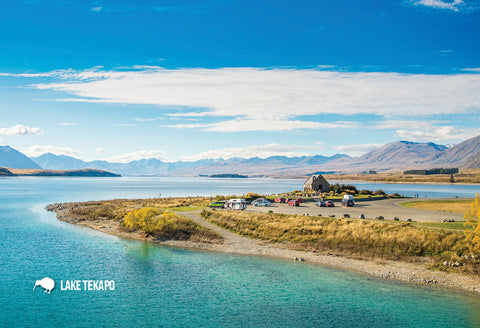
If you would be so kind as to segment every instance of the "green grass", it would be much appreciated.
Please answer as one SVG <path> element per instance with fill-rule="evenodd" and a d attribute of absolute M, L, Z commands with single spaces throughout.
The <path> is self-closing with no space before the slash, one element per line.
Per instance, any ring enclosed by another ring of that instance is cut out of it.
<path fill-rule="evenodd" d="M 439 200 L 411 201 L 399 203 L 399 205 L 410 208 L 429 210 L 440 211 L 450 213 L 465 213 L 469 209 L 473 199 L 453 199 L 449 200 Z"/>
<path fill-rule="evenodd" d="M 454 222 L 416 222 L 411 225 L 426 227 L 429 227 L 446 229 L 450 229 L 462 231 L 466 230 L 464 225 L 465 221 L 458 221 Z"/>

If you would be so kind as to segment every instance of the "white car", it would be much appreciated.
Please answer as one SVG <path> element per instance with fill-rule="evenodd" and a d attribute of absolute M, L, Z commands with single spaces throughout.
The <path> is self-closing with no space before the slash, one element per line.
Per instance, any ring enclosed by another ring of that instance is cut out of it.
<path fill-rule="evenodd" d="M 258 207 L 258 206 L 263 207 L 267 207 L 271 206 L 271 204 L 268 200 L 264 199 L 258 199 L 253 202 L 252 201 L 252 205 Z"/>

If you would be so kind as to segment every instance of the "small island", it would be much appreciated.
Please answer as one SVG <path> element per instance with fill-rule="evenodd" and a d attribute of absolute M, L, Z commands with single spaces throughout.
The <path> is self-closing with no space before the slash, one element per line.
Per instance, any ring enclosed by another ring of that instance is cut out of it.
<path fill-rule="evenodd" d="M 211 178 L 247 178 L 249 177 L 245 175 L 235 174 L 213 174 L 208 176 Z"/>

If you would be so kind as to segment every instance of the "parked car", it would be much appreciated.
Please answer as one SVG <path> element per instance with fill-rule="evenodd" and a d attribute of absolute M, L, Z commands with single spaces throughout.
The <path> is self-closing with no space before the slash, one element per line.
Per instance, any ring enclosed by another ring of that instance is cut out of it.
<path fill-rule="evenodd" d="M 286 198 L 280 197 L 276 198 L 274 201 L 277 203 L 285 203 L 286 200 L 284 199 Z"/>
<path fill-rule="evenodd" d="M 225 206 L 226 201 L 216 201 L 212 203 L 208 206 L 211 208 L 224 208 Z"/>
<path fill-rule="evenodd" d="M 321 207 L 326 207 L 326 205 L 324 201 L 317 201 L 316 204 L 316 206 Z"/>
<path fill-rule="evenodd" d="M 251 204 L 254 206 L 259 207 L 267 207 L 271 206 L 271 204 L 268 200 L 264 199 L 259 199 L 255 201 Z"/>
<path fill-rule="evenodd" d="M 288 205 L 293 206 L 298 206 L 300 205 L 300 201 L 299 203 L 298 199 L 292 199 L 288 201 Z"/>
<path fill-rule="evenodd" d="M 328 207 L 335 207 L 335 205 L 333 201 L 329 200 L 327 200 L 326 202 L 325 200 L 325 205 Z"/>
<path fill-rule="evenodd" d="M 229 199 L 225 204 L 225 208 L 233 210 L 245 210 L 246 208 L 246 203 L 245 199 Z"/>
<path fill-rule="evenodd" d="M 299 203 L 303 203 L 303 199 L 302 198 L 298 198 L 296 199 Z"/>
<path fill-rule="evenodd" d="M 354 199 L 353 195 L 345 194 L 342 200 L 342 206 L 344 206 L 349 207 L 354 206 Z"/>

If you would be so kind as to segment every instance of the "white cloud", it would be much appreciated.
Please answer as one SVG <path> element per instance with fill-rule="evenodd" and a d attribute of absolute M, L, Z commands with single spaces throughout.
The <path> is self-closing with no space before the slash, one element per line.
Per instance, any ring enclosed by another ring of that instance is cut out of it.
<path fill-rule="evenodd" d="M 0 128 L 0 135 L 6 135 L 10 136 L 19 135 L 39 135 L 43 134 L 44 131 L 38 128 L 34 127 L 29 127 L 18 124 L 14 126 L 9 128 Z"/>
<path fill-rule="evenodd" d="M 154 159 L 152 158 L 158 159 L 164 161 L 168 161 L 167 157 L 165 152 L 158 150 L 141 150 L 143 151 L 138 151 L 136 152 L 123 154 L 116 156 L 110 157 L 103 159 L 103 160 L 111 162 L 122 163 L 127 163 L 133 161 L 144 159 Z"/>
<path fill-rule="evenodd" d="M 368 152 L 383 146 L 383 144 L 379 143 L 371 143 L 367 144 L 350 144 L 344 145 L 334 146 L 334 148 L 343 153 L 345 153 L 349 155 L 357 157 L 362 155 Z"/>
<path fill-rule="evenodd" d="M 469 138 L 476 136 L 480 134 L 480 128 L 458 129 L 452 126 L 445 126 L 435 127 L 431 126 L 419 130 L 413 129 L 407 130 L 401 129 L 396 131 L 396 136 L 402 138 L 403 140 L 420 141 L 429 141 L 442 142 L 446 141 L 450 142 L 457 141 L 462 141 Z"/>
<path fill-rule="evenodd" d="M 462 6 L 466 5 L 465 4 L 463 0 L 446 1 L 438 0 L 417 0 L 412 3 L 415 5 L 425 6 L 437 9 L 443 9 L 452 10 L 458 12 Z"/>
<path fill-rule="evenodd" d="M 51 153 L 57 155 L 65 155 L 75 157 L 79 156 L 78 155 L 78 151 L 74 149 L 70 148 L 53 146 L 51 145 L 34 145 L 29 147 L 23 148 L 22 147 L 21 152 L 30 157 L 37 157 L 43 154 L 47 153 Z"/>
<path fill-rule="evenodd" d="M 387 120 L 381 121 L 371 127 L 377 129 L 408 129 L 423 130 L 427 129 L 429 130 L 433 129 L 432 121 L 427 122 L 418 120 L 412 121 L 414 120 Z"/>
<path fill-rule="evenodd" d="M 480 75 L 476 73 L 435 75 L 417 74 L 345 72 L 297 69 L 222 68 L 218 69 L 183 69 L 171 70 L 159 68 L 150 68 L 142 71 L 104 71 L 97 69 L 82 71 L 58 71 L 50 73 L 52 77 L 67 81 L 67 83 L 36 84 L 33 87 L 43 90 L 55 90 L 64 92 L 79 97 L 62 99 L 64 101 L 80 101 L 114 103 L 158 105 L 206 109 L 210 115 L 230 117 L 242 116 L 252 120 L 272 118 L 281 119 L 288 119 L 302 115 L 335 114 L 420 115 L 447 114 L 477 109 L 480 101 Z"/>
<path fill-rule="evenodd" d="M 153 121 L 156 119 L 152 118 L 134 118 L 135 121 L 140 122 L 148 122 Z"/>
<path fill-rule="evenodd" d="M 74 126 L 77 124 L 73 122 L 66 122 L 64 123 L 59 123 L 60 126 Z"/>
<path fill-rule="evenodd" d="M 290 157 L 307 156 L 312 155 L 312 151 L 317 151 L 323 149 L 323 147 L 319 145 L 312 146 L 298 145 L 289 145 L 270 144 L 266 145 L 253 145 L 245 147 L 223 148 L 225 149 L 211 150 L 190 156 L 182 155 L 180 160 L 187 161 L 195 161 L 205 159 L 220 159 L 218 158 L 228 159 L 236 157 L 239 158 L 252 158 L 254 157 L 265 158 L 273 156 L 283 156 Z"/>
<path fill-rule="evenodd" d="M 105 148 L 100 147 L 96 149 L 96 152 L 99 153 L 105 153 L 106 152 Z"/>
<path fill-rule="evenodd" d="M 251 119 L 247 120 L 241 119 L 236 119 L 234 120 L 224 121 L 216 123 L 211 123 L 207 124 L 203 123 L 168 125 L 163 127 L 178 128 L 201 128 L 205 131 L 228 132 L 260 131 L 285 131 L 297 129 L 320 129 L 343 128 L 353 128 L 358 127 L 358 124 L 354 122 L 343 122 L 325 123 L 308 121 L 265 119 Z"/>
<path fill-rule="evenodd" d="M 31 85 L 39 90 L 55 90 L 73 96 L 56 100 L 69 101 L 154 105 L 167 112 L 169 117 L 196 117 L 217 116 L 217 122 L 197 126 L 210 131 L 246 131 L 258 130 L 273 131 L 301 129 L 327 128 L 330 123 L 335 128 L 339 122 L 328 122 L 319 117 L 309 121 L 298 117 L 331 114 L 349 115 L 369 114 L 391 117 L 399 116 L 414 117 L 470 112 L 479 110 L 480 96 L 480 75 L 475 67 L 461 74 L 409 74 L 374 72 L 342 72 L 330 70 L 239 68 L 203 69 L 199 68 L 181 69 L 164 69 L 159 67 L 147 66 L 129 70 L 109 71 L 98 68 L 82 71 L 64 70 L 42 73 L 57 82 Z M 38 78 L 38 73 L 30 76 Z M 190 125 L 177 127 L 195 127 Z"/>
<path fill-rule="evenodd" d="M 92 7 L 90 10 L 94 12 L 98 12 L 102 11 L 103 7 L 99 6 L 94 6 L 96 7 Z"/>

